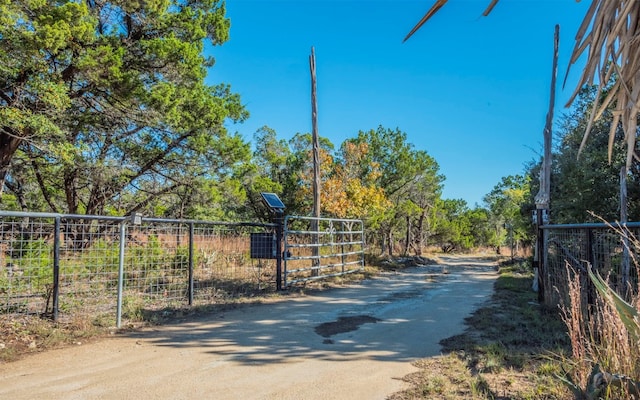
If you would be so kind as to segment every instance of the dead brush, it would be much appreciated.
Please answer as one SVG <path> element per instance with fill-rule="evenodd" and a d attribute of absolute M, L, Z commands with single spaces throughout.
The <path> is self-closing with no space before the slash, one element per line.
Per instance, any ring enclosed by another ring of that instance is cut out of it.
<path fill-rule="evenodd" d="M 639 317 L 640 297 L 637 288 L 628 287 L 626 291 L 626 300 L 612 289 L 607 280 L 592 272 L 588 266 L 588 282 L 594 286 L 596 296 L 590 304 L 585 304 L 583 294 L 585 289 L 581 281 L 581 275 L 567 263 L 569 294 L 569 301 L 562 305 L 562 317 L 567 327 L 572 347 L 572 359 L 569 363 L 571 368 L 562 379 L 570 388 L 577 399 L 601 399 L 640 398 L 640 321 Z M 628 252 L 638 275 L 639 270 L 637 261 L 633 255 L 635 250 L 640 249 L 640 242 L 628 232 L 618 231 L 624 238 L 623 243 L 629 243 Z"/>

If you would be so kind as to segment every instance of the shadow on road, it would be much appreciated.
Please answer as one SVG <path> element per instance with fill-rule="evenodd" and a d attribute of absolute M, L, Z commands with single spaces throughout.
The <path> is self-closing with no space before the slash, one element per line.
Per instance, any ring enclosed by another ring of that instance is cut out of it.
<path fill-rule="evenodd" d="M 205 352 L 213 356 L 212 364 L 230 362 L 252 365 L 297 362 L 306 359 L 317 359 L 335 361 L 366 359 L 381 361 L 412 361 L 418 358 L 439 354 L 440 348 L 439 341 L 462 331 L 464 318 L 491 295 L 493 283 L 496 277 L 495 263 L 476 259 L 466 260 L 452 257 L 445 265 L 417 267 L 382 275 L 359 284 L 296 298 L 287 298 L 268 304 L 253 305 L 225 312 L 215 313 L 177 324 L 126 334 L 137 339 L 141 347 L 149 345 L 179 349 L 186 357 L 191 352 Z"/>

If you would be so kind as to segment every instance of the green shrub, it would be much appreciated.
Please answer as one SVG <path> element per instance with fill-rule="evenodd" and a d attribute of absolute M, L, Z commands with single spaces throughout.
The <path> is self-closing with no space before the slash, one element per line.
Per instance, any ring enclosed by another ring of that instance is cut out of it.
<path fill-rule="evenodd" d="M 13 263 L 20 274 L 20 282 L 28 282 L 34 290 L 39 290 L 45 289 L 47 285 L 51 285 L 53 280 L 53 246 L 42 239 L 30 241 L 18 241 L 12 249 Z"/>

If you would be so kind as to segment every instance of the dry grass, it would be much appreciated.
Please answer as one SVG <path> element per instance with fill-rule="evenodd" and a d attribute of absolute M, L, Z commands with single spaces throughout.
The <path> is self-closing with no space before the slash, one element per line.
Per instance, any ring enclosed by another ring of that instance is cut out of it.
<path fill-rule="evenodd" d="M 43 319 L 37 316 L 27 315 L 0 315 L 0 363 L 14 361 L 31 353 L 85 343 L 108 334 L 109 330 L 95 324 L 88 318 L 80 318 L 62 323 L 56 323 L 48 319 Z"/>
<path fill-rule="evenodd" d="M 637 388 L 625 384 L 624 382 L 640 382 L 640 339 L 630 333 L 615 306 L 598 295 L 592 304 L 583 304 L 582 288 L 579 274 L 568 266 L 569 274 L 569 302 L 563 306 L 563 319 L 568 328 L 572 350 L 567 379 L 572 383 L 577 394 L 587 397 L 600 393 L 597 397 L 607 399 L 630 398 L 638 398 Z M 611 374 L 624 375 L 625 379 L 609 386 L 606 382 L 597 382 L 602 375 L 597 375 L 600 371 Z M 640 305 L 640 296 L 636 293 L 631 296 L 630 302 L 637 310 Z M 629 393 L 631 387 L 635 393 Z"/>

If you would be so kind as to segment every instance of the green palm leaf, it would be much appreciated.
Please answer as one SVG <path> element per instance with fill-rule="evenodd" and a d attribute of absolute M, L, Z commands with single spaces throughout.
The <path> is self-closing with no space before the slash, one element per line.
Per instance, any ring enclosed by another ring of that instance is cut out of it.
<path fill-rule="evenodd" d="M 637 309 L 627 302 L 617 293 L 607 285 L 607 283 L 598 275 L 594 274 L 590 266 L 589 265 L 588 272 L 590 278 L 600 295 L 611 305 L 615 308 L 621 320 L 634 340 L 638 341 L 640 337 L 640 324 L 639 313 Z"/>

